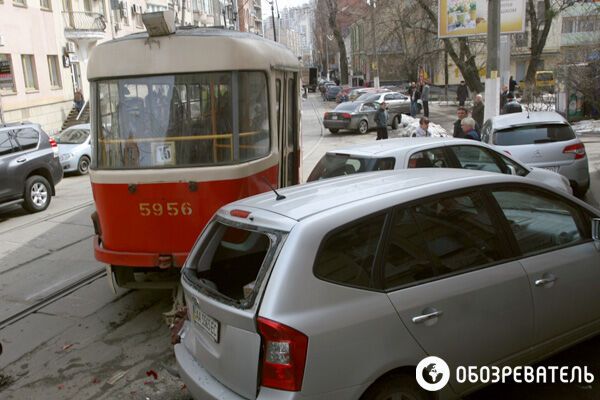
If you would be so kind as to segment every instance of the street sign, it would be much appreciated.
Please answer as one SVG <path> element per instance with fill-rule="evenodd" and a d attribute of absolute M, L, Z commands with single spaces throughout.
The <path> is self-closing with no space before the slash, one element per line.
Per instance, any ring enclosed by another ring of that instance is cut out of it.
<path fill-rule="evenodd" d="M 487 10 L 488 0 L 439 0 L 438 19 L 438 38 L 446 38 L 485 35 L 487 34 L 488 16 Z M 501 0 L 501 25 L 500 30 L 501 34 L 524 32 L 526 27 L 525 18 L 526 2 L 521 0 Z"/>

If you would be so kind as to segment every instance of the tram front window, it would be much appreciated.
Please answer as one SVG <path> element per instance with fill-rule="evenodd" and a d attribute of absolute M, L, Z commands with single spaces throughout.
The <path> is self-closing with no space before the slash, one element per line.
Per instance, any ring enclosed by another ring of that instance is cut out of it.
<path fill-rule="evenodd" d="M 97 105 L 99 112 L 96 140 L 97 169 L 105 169 L 185 167 L 230 164 L 252 160 L 268 155 L 270 147 L 269 120 L 266 75 L 261 72 L 227 72 L 168 75 L 96 81 Z"/>

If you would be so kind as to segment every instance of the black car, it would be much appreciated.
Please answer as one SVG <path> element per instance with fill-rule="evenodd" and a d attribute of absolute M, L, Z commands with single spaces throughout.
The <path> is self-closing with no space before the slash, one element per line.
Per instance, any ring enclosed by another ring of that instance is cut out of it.
<path fill-rule="evenodd" d="M 0 209 L 9 205 L 20 204 L 28 211 L 33 212 L 43 211 L 50 205 L 51 196 L 55 195 L 55 187 L 61 180 L 63 176 L 63 170 L 59 160 L 58 147 L 55 141 L 44 132 L 39 125 L 30 123 L 21 123 L 17 124 L 0 124 Z"/>

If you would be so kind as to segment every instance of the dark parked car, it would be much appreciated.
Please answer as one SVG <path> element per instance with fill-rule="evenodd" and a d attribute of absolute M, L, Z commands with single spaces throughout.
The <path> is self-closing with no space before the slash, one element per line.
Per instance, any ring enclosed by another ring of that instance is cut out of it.
<path fill-rule="evenodd" d="M 329 85 L 331 86 L 326 86 L 326 89 L 324 94 L 323 97 L 325 101 L 333 101 L 335 100 L 337 95 L 343 89 L 339 86 Z"/>
<path fill-rule="evenodd" d="M 375 115 L 379 107 L 379 103 L 371 102 L 363 102 L 355 101 L 353 102 L 347 102 L 339 104 L 335 109 L 324 114 L 323 123 L 324 127 L 328 129 L 334 134 L 341 130 L 351 130 L 363 134 L 367 133 L 369 129 L 376 127 L 375 119 Z M 401 120 L 401 114 L 392 109 L 388 109 L 388 123 L 393 129 L 397 129 Z"/>
<path fill-rule="evenodd" d="M 51 196 L 55 195 L 55 187 L 61 180 L 63 176 L 63 170 L 59 160 L 57 143 L 44 132 L 39 125 L 27 123 L 0 125 L 0 208 L 15 204 L 21 204 L 27 211 L 34 212 L 45 210 L 50 204 Z"/>

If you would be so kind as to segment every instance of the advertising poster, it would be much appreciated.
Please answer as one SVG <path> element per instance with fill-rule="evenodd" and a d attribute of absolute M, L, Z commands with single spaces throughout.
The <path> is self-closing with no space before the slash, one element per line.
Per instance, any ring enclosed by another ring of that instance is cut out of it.
<path fill-rule="evenodd" d="M 438 21 L 438 37 L 445 38 L 484 35 L 487 33 L 487 25 L 488 19 L 487 10 L 488 0 L 439 0 Z M 525 10 L 526 6 L 525 1 L 519 0 L 501 0 L 501 33 L 515 33 L 524 32 L 525 28 Z"/>

